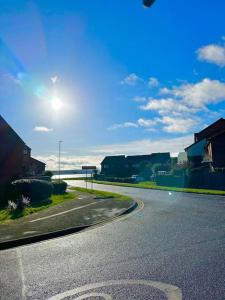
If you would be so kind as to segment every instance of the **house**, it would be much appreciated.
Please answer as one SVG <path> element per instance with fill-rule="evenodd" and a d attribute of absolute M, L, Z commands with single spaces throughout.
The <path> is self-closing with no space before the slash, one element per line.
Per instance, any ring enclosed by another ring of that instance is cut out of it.
<path fill-rule="evenodd" d="M 23 140 L 19 136 L 5 120 L 1 115 L 0 117 L 0 185 L 4 184 L 12 180 L 19 178 L 25 177 L 31 175 L 38 175 L 44 173 L 44 164 L 35 160 L 31 156 L 31 148 L 27 146 Z"/>
<path fill-rule="evenodd" d="M 171 160 L 170 153 L 168 152 L 164 152 L 166 153 L 152 153 L 150 156 L 150 160 L 152 165 L 156 164 L 169 165 L 171 164 Z"/>
<path fill-rule="evenodd" d="M 221 169 L 225 168 L 225 154 L 224 156 L 225 150 L 225 119 L 221 118 L 214 123 L 204 129 L 198 133 L 195 133 L 194 138 L 194 143 L 185 149 L 186 153 L 187 153 L 188 161 L 193 168 L 206 167 L 210 167 L 210 169 Z"/>
<path fill-rule="evenodd" d="M 188 161 L 187 153 L 185 152 L 181 152 L 178 154 L 177 161 L 178 166 L 179 165 L 183 165 L 187 163 Z"/>
<path fill-rule="evenodd" d="M 34 175 L 32 176 L 43 174 L 45 171 L 45 163 L 42 162 L 38 160 L 31 157 L 30 156 L 29 171 L 30 175 Z"/>
<path fill-rule="evenodd" d="M 135 175 L 140 174 L 145 167 L 145 166 L 149 164 L 153 165 L 156 164 L 160 164 L 166 166 L 170 166 L 171 162 L 170 153 L 151 153 L 153 154 L 145 155 L 139 155 L 129 156 L 125 157 L 124 155 L 118 156 L 109 156 L 105 157 L 101 164 L 101 174 L 103 174 L 107 177 L 130 177 L 131 175 Z"/>
<path fill-rule="evenodd" d="M 103 174 L 108 177 L 122 177 L 126 176 L 126 173 L 128 166 L 126 163 L 126 159 L 124 155 L 120 155 L 118 156 L 106 156 L 101 163 L 101 174 Z"/>
<path fill-rule="evenodd" d="M 151 163 L 151 155 L 137 155 L 133 156 L 127 156 L 126 159 L 126 163 L 128 168 L 128 172 L 127 176 L 135 175 L 140 173 L 140 169 L 144 167 L 144 165 Z"/>

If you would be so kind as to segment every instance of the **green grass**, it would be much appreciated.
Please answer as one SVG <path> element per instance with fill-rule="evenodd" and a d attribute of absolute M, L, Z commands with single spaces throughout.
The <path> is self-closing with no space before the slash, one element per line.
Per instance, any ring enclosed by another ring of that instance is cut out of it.
<path fill-rule="evenodd" d="M 126 200 L 131 200 L 131 197 L 130 197 L 123 195 L 115 193 L 102 191 L 95 190 L 89 189 L 78 187 L 72 187 L 71 190 L 74 190 L 87 193 L 94 195 L 98 197 L 105 198 L 116 198 L 117 200 L 128 201 Z"/>
<path fill-rule="evenodd" d="M 195 193 L 200 194 L 219 195 L 225 195 L 225 191 L 219 190 L 202 189 L 186 188 L 169 187 L 165 186 L 158 186 L 153 182 L 149 181 L 138 183 L 130 184 L 132 183 L 124 183 L 114 182 L 102 181 L 98 181 L 94 180 L 93 182 L 99 184 L 103 184 L 119 186 L 131 187 L 138 188 L 150 189 L 161 190 L 178 192 Z"/>
<path fill-rule="evenodd" d="M 40 211 L 48 208 L 52 206 L 60 204 L 66 201 L 72 200 L 76 199 L 77 196 L 76 193 L 72 192 L 64 194 L 60 195 L 52 195 L 51 198 L 52 201 L 47 202 L 43 203 L 36 204 L 31 207 L 28 207 L 21 211 L 16 210 L 13 212 L 11 212 L 7 209 L 1 209 L 0 212 L 0 223 L 2 223 L 6 221 L 17 219 Z"/>

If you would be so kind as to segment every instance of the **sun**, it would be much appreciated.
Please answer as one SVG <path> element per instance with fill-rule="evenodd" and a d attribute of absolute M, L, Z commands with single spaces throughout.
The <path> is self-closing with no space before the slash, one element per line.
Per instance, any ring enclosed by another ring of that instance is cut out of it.
<path fill-rule="evenodd" d="M 53 99 L 52 97 L 51 104 L 51 105 L 54 111 L 58 111 L 63 107 L 63 103 L 58 97 L 54 97 Z"/>

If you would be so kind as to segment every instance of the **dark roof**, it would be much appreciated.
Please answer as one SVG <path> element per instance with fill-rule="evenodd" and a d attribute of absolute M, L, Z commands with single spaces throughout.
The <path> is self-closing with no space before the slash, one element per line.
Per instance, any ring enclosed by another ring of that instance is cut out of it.
<path fill-rule="evenodd" d="M 207 138 L 211 136 L 215 135 L 215 134 L 225 130 L 225 120 L 224 118 L 220 118 L 215 122 L 210 125 L 199 132 L 197 133 L 195 133 L 195 141 L 197 137 L 198 141 L 200 141 L 202 139 Z"/>
<path fill-rule="evenodd" d="M 209 141 L 214 139 L 220 136 L 225 134 L 225 130 L 222 131 L 214 135 L 207 139 L 208 141 L 209 139 Z"/>
<path fill-rule="evenodd" d="M 0 114 L 0 136 L 6 135 L 9 136 L 17 142 L 19 141 L 21 143 L 25 144 L 25 143 L 20 137 L 13 129 L 5 120 Z"/>
<path fill-rule="evenodd" d="M 136 155 L 132 156 L 128 156 L 127 155 L 126 160 L 131 161 L 135 161 L 135 162 L 139 161 L 143 161 L 150 160 L 151 156 L 152 155 Z"/>
<path fill-rule="evenodd" d="M 217 133 L 207 138 L 204 138 L 208 141 L 209 141 L 216 138 L 217 137 L 221 136 L 221 135 L 225 134 L 225 130 L 222 131 Z M 196 145 L 202 141 L 204 139 L 199 140 L 198 142 L 196 142 L 185 148 L 185 151 L 195 145 Z"/>
<path fill-rule="evenodd" d="M 154 157 L 167 157 L 165 156 L 170 157 L 170 152 L 164 152 L 162 153 L 153 153 L 150 155 L 152 159 L 153 156 Z"/>
<path fill-rule="evenodd" d="M 46 165 L 46 164 L 32 157 L 30 157 L 31 164 L 32 163 L 39 164 Z"/>
<path fill-rule="evenodd" d="M 117 156 L 106 156 L 101 163 L 101 164 L 106 163 L 113 163 L 123 161 L 125 160 L 125 155 L 119 155 Z"/>

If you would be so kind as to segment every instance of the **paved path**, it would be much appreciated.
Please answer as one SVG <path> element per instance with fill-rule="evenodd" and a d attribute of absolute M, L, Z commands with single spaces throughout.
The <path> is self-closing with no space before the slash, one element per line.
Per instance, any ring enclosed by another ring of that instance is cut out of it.
<path fill-rule="evenodd" d="M 63 203 L 50 207 L 22 218 L 17 219 L 13 221 L 0 224 L 0 249 L 6 249 L 10 247 L 14 247 L 18 245 L 18 239 L 19 241 L 19 245 L 23 245 L 35 241 L 35 236 L 39 240 L 48 239 L 50 233 L 58 232 L 58 237 L 63 234 L 64 230 L 71 229 L 72 232 L 76 228 L 81 228 L 102 222 L 122 214 L 136 203 L 131 199 L 126 201 L 122 201 L 115 198 L 101 197 L 86 193 L 76 191 L 73 191 L 75 200 L 64 201 Z M 57 236 L 53 233 L 53 237 Z"/>
<path fill-rule="evenodd" d="M 124 193 L 144 202 L 144 208 L 123 219 L 91 230 L 38 244 L 0 252 L 0 277 L 2 290 L 0 291 L 1 299 L 72 299 L 70 296 L 74 295 L 73 299 L 148 299 L 154 299 L 225 300 L 225 202 L 223 197 L 177 193 L 112 186 L 94 185 L 95 188 Z M 82 186 L 83 182 L 68 182 Z"/>

